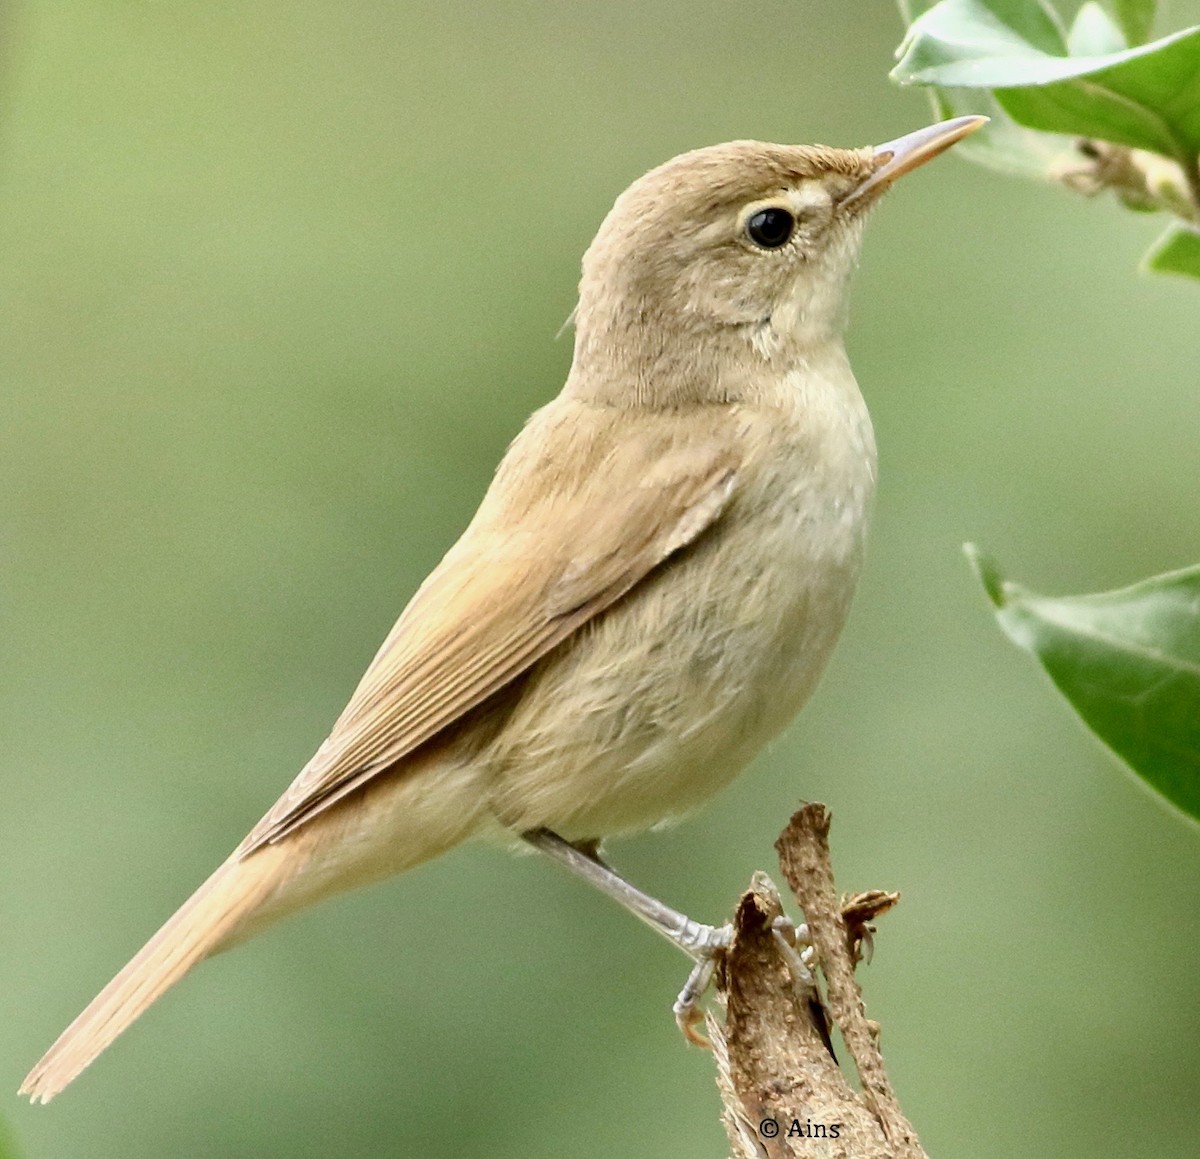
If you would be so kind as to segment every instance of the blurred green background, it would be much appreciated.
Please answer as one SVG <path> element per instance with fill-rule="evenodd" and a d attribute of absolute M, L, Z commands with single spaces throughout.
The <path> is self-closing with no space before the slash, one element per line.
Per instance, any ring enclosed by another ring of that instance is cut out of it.
<path fill-rule="evenodd" d="M 891 138 L 927 121 L 925 97 L 885 81 L 901 25 L 891 4 L 657 0 L 573 3 L 143 2 L 8 5 L 0 50 L 0 431 L 3 807 L 0 817 L 0 1089 L 10 1092 L 54 1036 L 242 835 L 311 754 L 405 600 L 464 524 L 522 418 L 559 389 L 571 343 L 553 336 L 572 306 L 579 256 L 615 195 L 645 168 L 690 147 L 738 136 L 856 145 Z M 1193 1157 L 1200 1078 L 1200 835 L 1117 768 L 994 625 L 958 545 L 977 538 L 1014 577 L 1051 593 L 1110 587 L 1200 558 L 1196 287 L 1130 272 L 1159 223 L 949 160 L 906 180 L 876 215 L 857 282 L 849 350 L 876 422 L 883 471 L 869 566 L 844 644 L 802 721 L 731 790 L 685 826 L 615 846 L 616 863 L 647 888 L 710 921 L 726 914 L 800 797 L 829 803 L 840 886 L 903 890 L 863 979 L 899 1092 L 931 1155 Z M 669 1013 L 687 963 L 616 908 L 546 863 L 475 848 L 316 910 L 201 968 L 50 1109 L 0 1102 L 27 1159 L 188 1156 L 725 1156 L 709 1058 L 682 1045 Z M 1175 3 L 1161 28 L 1200 18 L 1200 5 Z"/>

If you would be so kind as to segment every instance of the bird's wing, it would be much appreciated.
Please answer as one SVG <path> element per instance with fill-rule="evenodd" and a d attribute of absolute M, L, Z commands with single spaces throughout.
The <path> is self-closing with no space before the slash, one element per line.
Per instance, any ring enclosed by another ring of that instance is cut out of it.
<path fill-rule="evenodd" d="M 532 462 L 515 443 L 473 523 L 412 599 L 368 669 L 328 738 L 283 796 L 247 838 L 241 855 L 280 839 L 389 768 L 520 675 L 582 625 L 611 605 L 675 552 L 694 540 L 721 515 L 735 489 L 738 461 L 730 441 L 719 437 L 700 445 L 679 443 L 678 423 L 642 422 L 558 444 L 542 441 Z"/>

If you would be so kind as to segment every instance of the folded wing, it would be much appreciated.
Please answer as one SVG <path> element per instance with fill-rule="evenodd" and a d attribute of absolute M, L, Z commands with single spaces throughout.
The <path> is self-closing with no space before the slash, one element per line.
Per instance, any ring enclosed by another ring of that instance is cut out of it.
<path fill-rule="evenodd" d="M 730 441 L 717 435 L 703 444 L 680 445 L 678 422 L 668 415 L 640 416 L 635 424 L 608 413 L 591 422 L 580 414 L 560 416 L 546 408 L 513 446 L 472 525 L 418 591 L 379 651 L 326 741 L 287 791 L 243 843 L 242 856 L 282 838 L 398 762 L 508 684 L 593 617 L 617 601 L 670 556 L 692 542 L 719 518 L 735 492 L 738 462 Z"/>

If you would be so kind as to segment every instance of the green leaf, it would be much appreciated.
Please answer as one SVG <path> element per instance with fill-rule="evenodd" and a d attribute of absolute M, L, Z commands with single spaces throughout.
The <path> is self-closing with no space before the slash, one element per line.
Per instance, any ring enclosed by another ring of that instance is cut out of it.
<path fill-rule="evenodd" d="M 948 119 L 972 113 L 982 113 L 990 118 L 987 124 L 956 145 L 954 155 L 1000 172 L 1047 180 L 1077 156 L 1075 142 L 1071 138 L 1029 130 L 1018 125 L 1002 109 L 991 94 L 975 90 L 931 87 L 927 88 L 936 119 Z M 907 24 L 911 24 L 914 18 L 935 4 L 938 0 L 899 0 L 900 10 Z"/>
<path fill-rule="evenodd" d="M 941 89 L 931 88 L 930 92 L 935 118 L 948 119 L 970 113 L 982 113 L 991 118 L 986 125 L 957 144 L 953 155 L 1001 172 L 1048 180 L 1064 166 L 1077 157 L 1074 138 L 1032 131 L 1018 125 L 1008 116 L 991 95 L 974 90 Z"/>
<path fill-rule="evenodd" d="M 1049 44 L 1061 43 L 1064 34 L 1064 27 L 1056 10 L 1050 0 L 1000 0 L 997 7 L 1032 39 L 1047 35 Z M 910 25 L 927 11 L 939 4 L 941 0 L 898 0 L 900 11 L 906 25 Z"/>
<path fill-rule="evenodd" d="M 1033 594 L 1003 579 L 996 564 L 971 545 L 964 547 L 993 605 L 999 625 L 1014 642 L 1037 657 L 1057 687 L 1093 731 L 1146 783 L 1190 817 L 1200 820 L 1200 566 L 1165 574 L 1114 592 L 1053 599 Z"/>
<path fill-rule="evenodd" d="M 897 52 L 898 63 L 889 75 L 902 84 L 934 84 L 945 87 L 995 88 L 1003 84 L 1026 83 L 1027 72 L 1066 55 L 1066 35 L 1052 9 L 1034 0 L 941 0 L 912 23 Z"/>
<path fill-rule="evenodd" d="M 1143 259 L 1143 268 L 1154 272 L 1186 275 L 1200 279 L 1200 231 L 1185 225 L 1172 225 L 1155 244 Z"/>
<path fill-rule="evenodd" d="M 1156 0 L 1110 0 L 1116 21 L 1121 28 L 1126 42 L 1131 45 L 1141 44 L 1148 40 L 1155 17 Z"/>
<path fill-rule="evenodd" d="M 911 25 L 917 17 L 936 4 L 939 0 L 898 0 L 901 15 L 906 25 Z"/>
<path fill-rule="evenodd" d="M 1095 0 L 1090 0 L 1080 8 L 1068 34 L 1067 47 L 1070 56 L 1097 56 L 1121 52 L 1129 46 L 1122 30 Z"/>
<path fill-rule="evenodd" d="M 998 101 L 1016 122 L 1033 129 L 1102 139 L 1179 158 L 1193 158 L 1200 150 L 1200 27 L 1188 29 L 1152 43 L 1121 51 L 1082 56 L 1069 56 L 1067 39 L 1038 0 L 943 0 L 915 21 L 901 47 L 901 58 L 891 75 L 901 83 L 995 90 Z M 1099 34 L 1099 20 L 1093 11 L 1075 40 L 1092 42 Z"/>

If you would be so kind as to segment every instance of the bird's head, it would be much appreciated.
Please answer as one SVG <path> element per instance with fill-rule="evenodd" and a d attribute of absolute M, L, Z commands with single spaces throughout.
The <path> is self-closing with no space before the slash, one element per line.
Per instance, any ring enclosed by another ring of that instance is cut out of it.
<path fill-rule="evenodd" d="M 980 126 L 986 118 L 961 116 L 876 147 L 849 150 L 818 146 L 790 146 L 738 140 L 685 153 L 646 173 L 620 195 L 585 255 L 576 317 L 576 366 L 599 365 L 640 373 L 661 373 L 694 350 L 701 361 L 713 342 L 756 350 L 764 358 L 787 357 L 813 343 L 839 337 L 844 323 L 847 282 L 857 260 L 866 213 L 894 180 L 932 158 Z"/>

